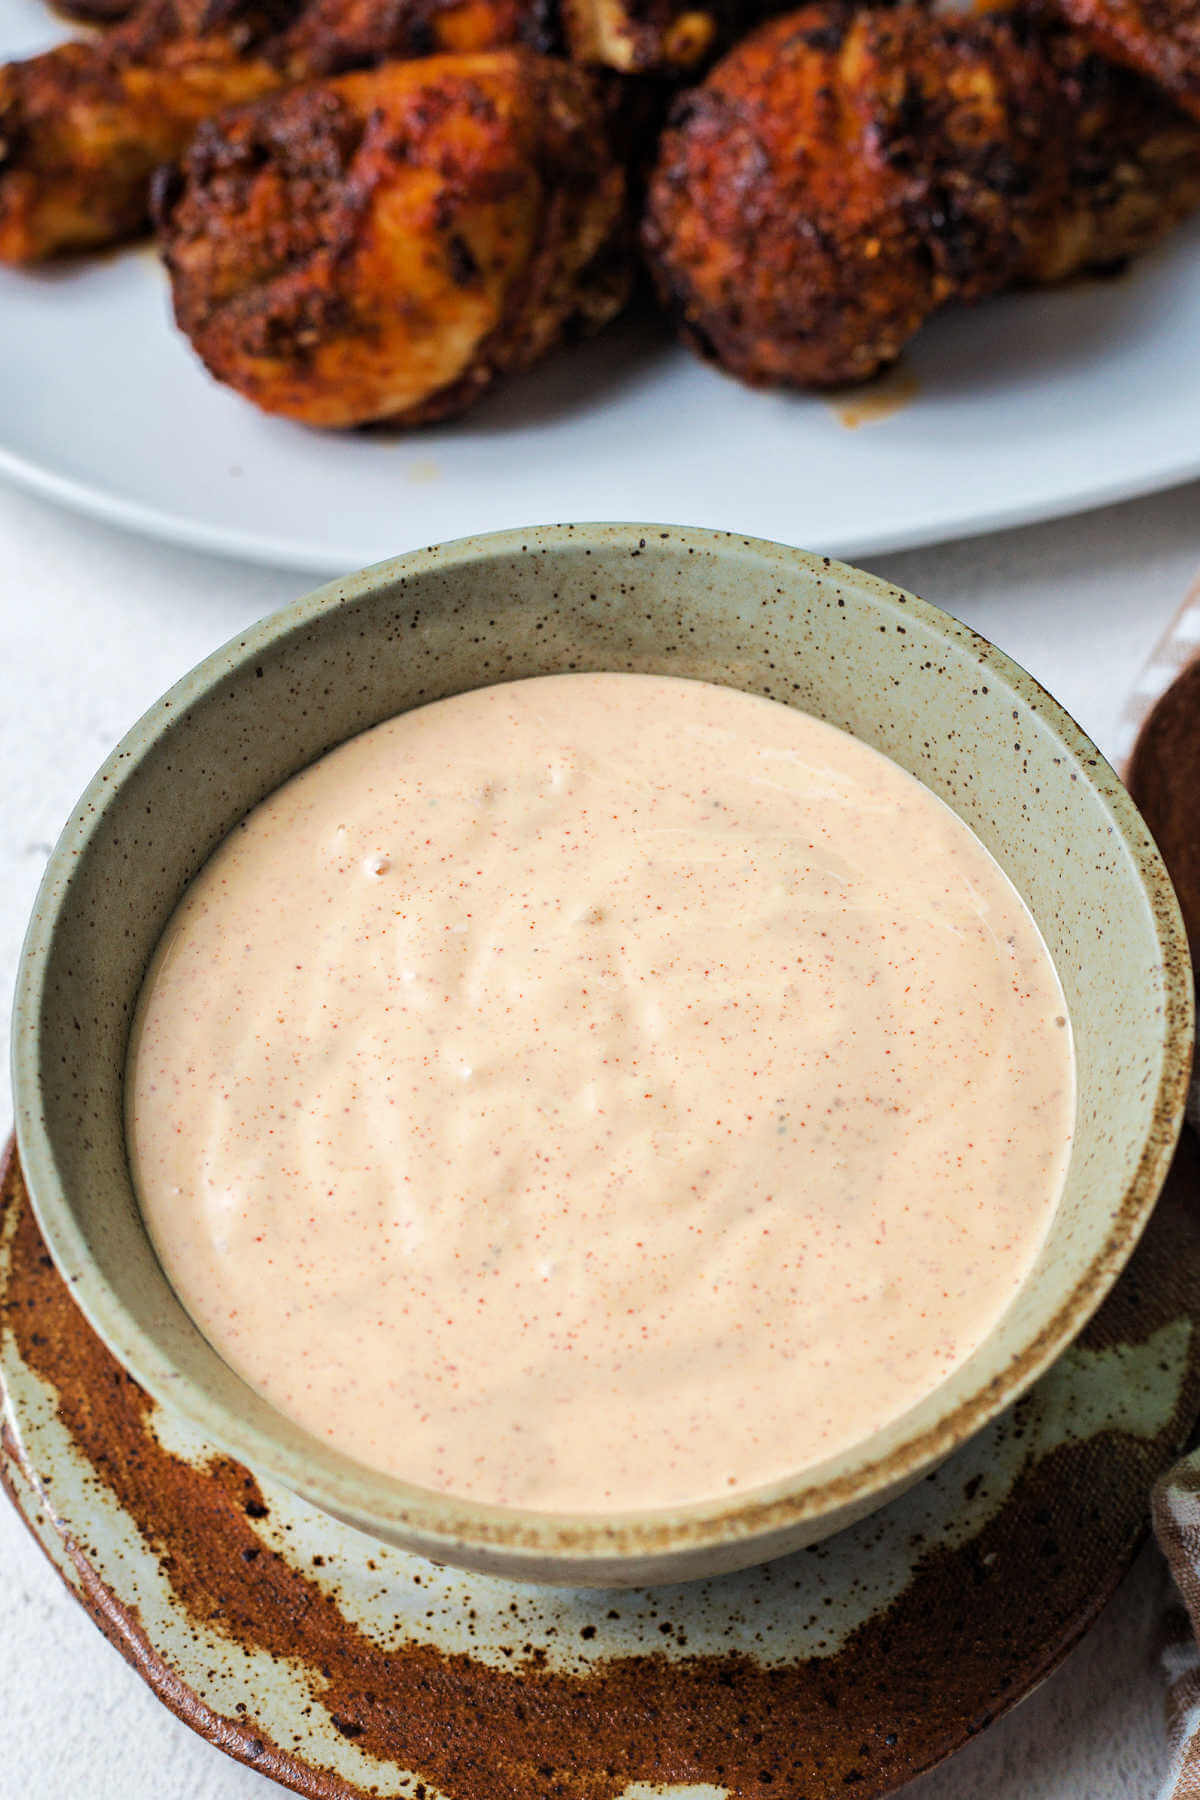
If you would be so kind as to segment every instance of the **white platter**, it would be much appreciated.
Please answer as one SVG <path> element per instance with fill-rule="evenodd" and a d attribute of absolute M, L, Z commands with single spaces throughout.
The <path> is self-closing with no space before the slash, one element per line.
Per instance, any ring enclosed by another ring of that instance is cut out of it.
<path fill-rule="evenodd" d="M 725 528 L 856 556 L 1051 517 L 1162 488 L 1200 474 L 1200 220 L 1118 279 L 1011 297 L 934 321 L 906 358 L 916 393 L 887 418 L 849 430 L 836 407 L 812 395 L 749 392 L 672 345 L 656 319 L 628 319 L 591 344 L 561 353 L 454 425 L 407 433 L 320 434 L 264 417 L 210 380 L 170 322 L 165 280 L 148 248 L 30 273 L 0 269 L 0 474 L 74 508 L 163 539 L 322 574 L 348 569 L 430 542 L 516 524 L 561 520 L 642 519 Z M 62 33 L 34 0 L 0 0 L 0 50 L 24 54 Z"/>

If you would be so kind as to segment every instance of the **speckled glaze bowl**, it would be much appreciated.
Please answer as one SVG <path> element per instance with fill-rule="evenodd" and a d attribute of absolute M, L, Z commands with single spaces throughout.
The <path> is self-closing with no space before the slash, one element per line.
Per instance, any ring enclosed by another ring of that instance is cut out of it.
<path fill-rule="evenodd" d="M 783 547 L 694 530 L 614 525 L 532 529 L 427 549 L 330 585 L 239 636 L 183 679 L 130 732 L 90 785 L 51 857 L 25 945 L 15 1008 L 14 1061 L 20 1152 L 43 1235 L 82 1310 L 125 1367 L 164 1405 L 234 1457 L 364 1531 L 436 1559 L 528 1579 L 590 1585 L 644 1584 L 721 1572 L 773 1557 L 838 1530 L 900 1492 L 1022 1393 L 1078 1332 L 1115 1281 L 1154 1205 L 1180 1128 L 1192 1038 L 1192 988 L 1185 937 L 1171 884 L 1140 816 L 1089 740 L 1025 672 L 950 617 L 857 571 Z M 275 1412 L 220 1360 L 185 1314 L 154 1257 L 130 1184 L 122 1130 L 122 1081 L 130 1019 L 150 953 L 181 892 L 217 843 L 253 804 L 333 745 L 403 709 L 483 684 L 569 669 L 650 670 L 723 682 L 805 708 L 886 752 L 946 800 L 993 851 L 1031 907 L 1059 967 L 1075 1026 L 1079 1088 L 1077 1138 L 1063 1199 L 1044 1249 L 1011 1309 L 971 1358 L 909 1413 L 844 1454 L 770 1487 L 667 1512 L 561 1517 L 460 1502 L 367 1470 L 327 1448 Z"/>

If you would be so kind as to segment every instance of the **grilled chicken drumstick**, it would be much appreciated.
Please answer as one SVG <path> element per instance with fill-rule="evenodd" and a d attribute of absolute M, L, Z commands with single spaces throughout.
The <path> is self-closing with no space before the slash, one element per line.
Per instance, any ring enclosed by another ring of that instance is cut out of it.
<path fill-rule="evenodd" d="M 629 287 L 624 175 L 611 154 L 603 113 L 583 72 L 527 51 L 515 50 L 389 65 L 289 91 L 201 126 L 179 173 L 165 174 L 156 197 L 157 219 L 178 322 L 213 374 L 267 410 L 318 426 L 349 426 L 379 419 L 416 423 L 460 413 L 501 374 L 529 367 L 570 329 L 599 327 L 621 307 Z"/>
<path fill-rule="evenodd" d="M 716 66 L 703 86 L 679 100 L 652 174 L 643 240 L 660 293 L 693 347 L 748 382 L 836 385 L 865 379 L 893 361 L 930 313 L 951 300 L 974 300 L 1020 281 L 1052 280 L 1119 260 L 1146 247 L 1200 202 L 1200 132 L 1146 84 L 1089 53 L 1071 33 L 1032 10 L 951 18 L 913 7 L 860 11 L 836 2 L 812 5 L 761 28 Z"/>
<path fill-rule="evenodd" d="M 144 227 L 148 178 L 157 163 L 176 157 L 199 121 L 225 105 L 248 99 L 278 84 L 279 74 L 254 49 L 255 38 L 269 28 L 266 16 L 254 5 L 195 36 L 173 0 L 155 0 L 140 18 L 95 40 L 67 43 L 34 58 L 0 67 L 0 262 L 29 262 L 58 250 L 88 248 L 118 240 Z"/>
<path fill-rule="evenodd" d="M 484 49 L 515 43 L 534 31 L 539 13 L 533 0 L 306 0 L 149 0 L 132 17 L 96 39 L 68 43 L 29 60 L 0 67 L 0 262 L 21 263 L 119 241 L 146 228 L 150 177 L 156 167 L 180 156 L 200 122 L 224 109 L 301 81 L 398 57 L 422 56 L 430 52 Z"/>
<path fill-rule="evenodd" d="M 1013 17 L 1017 28 L 1028 30 L 1054 75 L 1054 114 L 1049 156 L 1030 195 L 1033 203 L 1022 223 L 1023 248 L 1014 283 L 1056 283 L 1088 271 L 1110 270 L 1147 251 L 1200 205 L 1200 125 L 1166 99 L 1157 85 L 1113 64 L 1088 45 L 1083 35 L 1031 6 Z"/>

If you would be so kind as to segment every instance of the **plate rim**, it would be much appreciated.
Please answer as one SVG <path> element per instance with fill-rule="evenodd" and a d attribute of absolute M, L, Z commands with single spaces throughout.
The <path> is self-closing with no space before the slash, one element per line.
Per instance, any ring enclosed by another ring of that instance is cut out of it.
<path fill-rule="evenodd" d="M 380 561 L 379 548 L 332 547 L 326 558 L 311 544 L 215 524 L 113 492 L 59 472 L 0 443 L 0 478 L 15 488 L 68 511 L 148 541 L 262 567 L 333 577 Z M 832 535 L 795 547 L 844 559 L 901 552 L 1084 515 L 1092 511 L 1151 496 L 1200 479 L 1200 437 L 1193 452 L 1130 475 L 1092 482 L 1082 481 L 1045 499 L 1028 497 L 985 509 L 971 507 L 943 522 Z M 663 521 L 678 528 L 727 531 L 735 535 L 763 536 L 758 525 L 680 519 Z M 509 522 L 509 528 L 534 529 L 564 522 L 542 517 Z M 420 523 L 414 543 L 399 543 L 383 553 L 384 558 L 421 547 Z M 606 522 L 598 517 L 570 521 L 580 526 Z"/>

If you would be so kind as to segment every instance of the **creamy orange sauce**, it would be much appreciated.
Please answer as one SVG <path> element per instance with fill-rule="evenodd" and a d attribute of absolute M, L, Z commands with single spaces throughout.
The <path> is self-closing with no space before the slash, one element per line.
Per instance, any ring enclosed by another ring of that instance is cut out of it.
<path fill-rule="evenodd" d="M 439 1492 L 575 1513 L 689 1502 L 767 1483 L 845 1448 L 923 1397 L 983 1339 L 1015 1294 L 1047 1228 L 1064 1175 L 1075 1106 L 1071 1038 L 1057 975 L 1025 905 L 974 835 L 913 777 L 851 737 L 777 703 L 707 684 L 647 676 L 574 674 L 487 688 L 400 716 L 335 750 L 269 798 L 223 844 L 184 897 L 150 969 L 135 1029 L 127 1087 L 131 1166 L 154 1244 L 184 1304 L 223 1357 L 282 1411 L 348 1454 Z"/>

